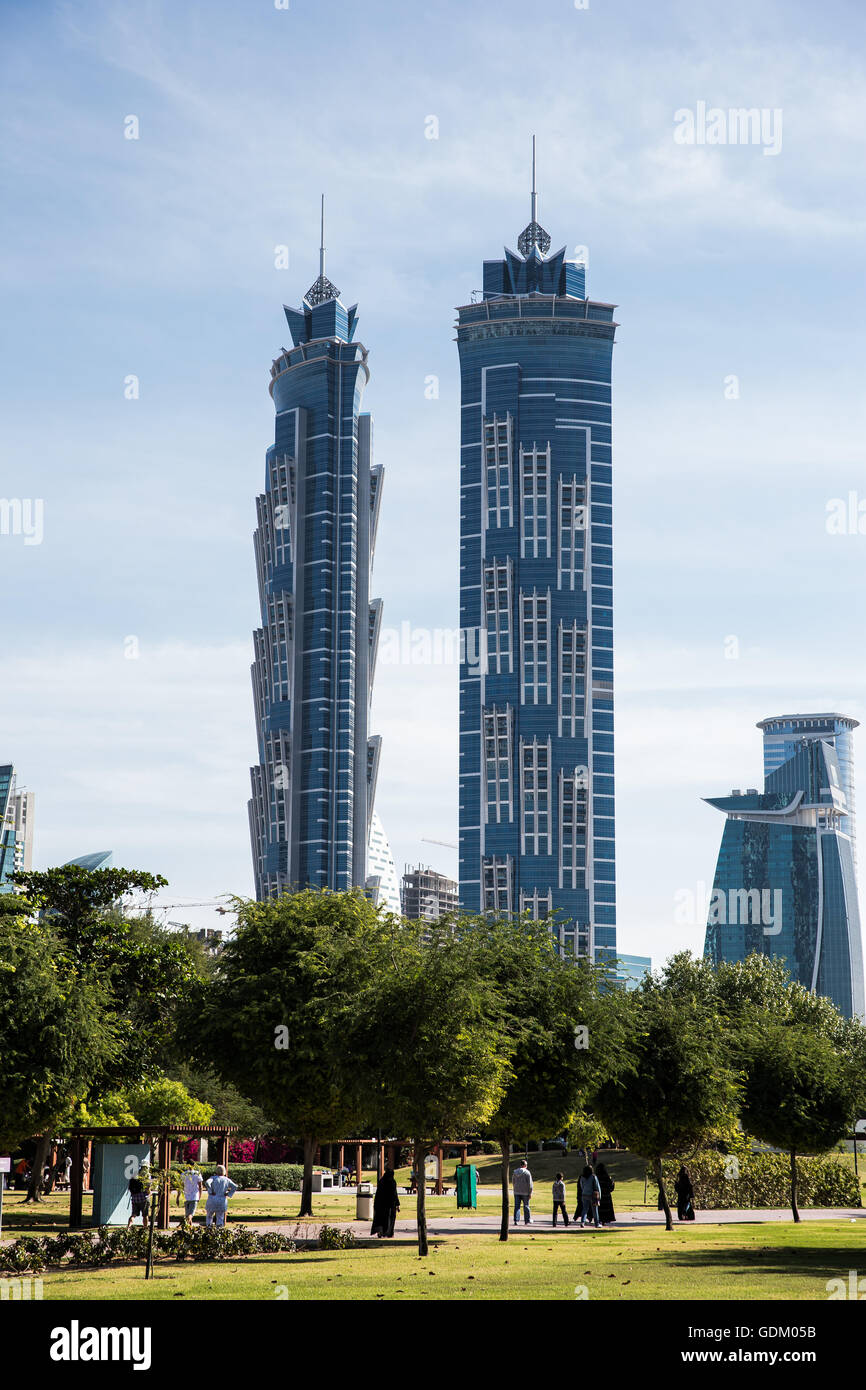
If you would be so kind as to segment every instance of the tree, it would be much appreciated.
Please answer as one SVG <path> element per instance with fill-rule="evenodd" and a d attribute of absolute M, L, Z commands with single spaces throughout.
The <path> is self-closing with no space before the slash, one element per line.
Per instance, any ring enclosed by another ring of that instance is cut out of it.
<path fill-rule="evenodd" d="M 187 1011 L 184 1035 L 195 1058 L 244 1092 L 277 1123 L 283 1136 L 301 1136 L 304 1150 L 304 1172 L 299 1217 L 312 1214 L 312 1167 L 317 1142 L 344 1134 L 363 1112 L 364 1061 L 353 1044 L 353 1032 L 359 1021 L 358 1003 L 374 974 L 390 930 L 387 919 L 358 891 L 339 893 L 309 889 L 264 902 L 237 900 L 238 928 L 218 959 L 213 980 Z"/>
<path fill-rule="evenodd" d="M 625 994 L 608 994 L 605 1004 L 615 1014 L 623 1046 L 618 1067 L 598 1085 L 590 1086 L 588 1099 L 591 1112 L 630 1147 L 651 1160 L 658 1185 L 668 1231 L 673 1227 L 662 1169 L 662 1157 L 667 1154 L 686 1155 L 707 1139 L 736 1109 L 739 1093 L 737 1076 L 729 1061 L 726 1039 L 717 1015 L 709 1005 L 695 998 L 684 997 L 657 981 L 645 981 L 641 989 Z"/>
<path fill-rule="evenodd" d="M 364 1033 L 356 1038 L 362 1061 L 374 1086 L 370 1107 L 388 1133 L 412 1138 L 417 1179 L 417 1225 L 419 1256 L 428 1255 L 424 1161 L 437 1142 L 489 1124 L 510 1075 L 509 1060 L 513 1047 L 501 994 L 491 976 L 480 968 L 479 941 L 448 918 L 435 922 L 403 922 L 395 934 L 366 995 L 358 998 Z"/>
<path fill-rule="evenodd" d="M 0 920 L 0 1120 L 0 1148 L 12 1149 L 23 1140 L 39 1132 L 28 1200 L 40 1200 L 42 1172 L 50 1145 L 52 1129 L 76 1101 L 88 1091 L 95 1078 L 110 1066 L 119 1049 L 118 1030 L 107 1010 L 107 989 L 95 970 L 81 966 L 49 930 L 6 914 Z"/>
<path fill-rule="evenodd" d="M 501 1155 L 501 1206 L 500 1241 L 508 1240 L 510 1220 L 509 1184 L 511 1144 L 517 1136 L 555 1136 L 568 1129 L 578 1108 L 580 1088 L 587 1081 L 592 1066 L 598 1064 L 598 1052 L 589 1046 L 596 1041 L 597 977 L 591 966 L 560 955 L 548 924 L 522 919 L 461 921 L 467 947 L 473 947 L 477 962 L 475 969 L 489 976 L 498 990 L 505 1012 L 504 1024 L 512 1044 L 509 1079 L 486 1129 L 499 1140 Z"/>
<path fill-rule="evenodd" d="M 142 871 L 122 869 L 88 870 L 74 864 L 46 870 L 15 874 L 12 878 L 26 890 L 28 900 L 40 913 L 41 924 L 59 941 L 79 968 L 94 971 L 108 988 L 107 1008 L 120 1025 L 121 1046 L 93 1085 L 97 1093 L 105 1094 L 124 1089 L 150 1076 L 161 1074 L 177 1054 L 177 1016 L 199 976 L 195 954 L 184 936 L 166 931 L 149 917 L 127 917 L 117 906 L 123 897 L 136 892 L 151 892 L 166 884 L 165 878 Z"/>

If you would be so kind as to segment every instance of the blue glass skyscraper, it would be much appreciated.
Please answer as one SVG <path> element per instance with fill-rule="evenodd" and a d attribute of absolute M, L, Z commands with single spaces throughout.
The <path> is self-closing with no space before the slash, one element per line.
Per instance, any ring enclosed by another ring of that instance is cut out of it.
<path fill-rule="evenodd" d="M 255 632 L 255 660 L 252 669 L 260 764 L 253 768 L 249 814 L 257 897 L 264 899 L 288 888 L 327 887 L 336 890 L 365 886 L 368 835 L 372 815 L 380 744 L 368 731 L 369 706 L 382 604 L 368 596 L 383 469 L 372 466 L 372 423 L 360 406 L 369 375 L 366 348 L 354 341 L 358 306 L 346 307 L 325 274 L 323 237 L 319 275 L 298 309 L 284 307 L 294 347 L 282 350 L 271 369 L 270 391 L 276 410 L 275 441 L 266 456 L 265 492 L 258 498 L 255 543 L 262 626 Z"/>
<path fill-rule="evenodd" d="M 730 796 L 706 800 L 727 816 L 717 865 L 705 939 L 705 954 L 715 963 L 742 960 L 753 951 L 783 959 L 792 978 L 814 992 L 829 997 L 845 1016 L 864 1016 L 864 984 L 861 930 L 852 841 L 844 827 L 849 811 L 839 750 L 830 741 L 807 735 L 793 742 L 790 755 L 775 765 L 766 775 L 764 791 L 733 791 Z"/>
<path fill-rule="evenodd" d="M 503 260 L 484 261 L 482 296 L 459 308 L 457 334 L 461 373 L 461 494 L 460 623 L 464 638 L 460 675 L 460 898 L 462 911 L 528 912 L 536 919 L 555 917 L 554 931 L 564 948 L 602 960 L 615 954 L 615 887 L 611 465 L 611 365 L 615 328 L 612 305 L 586 298 L 584 265 L 566 260 L 537 220 L 533 149 L 531 221 Z"/>
<path fill-rule="evenodd" d="M 851 839 L 855 868 L 857 862 L 856 839 L 856 809 L 854 780 L 853 731 L 858 725 L 858 720 L 836 713 L 820 714 L 800 714 L 773 717 L 760 721 L 757 726 L 763 732 L 764 762 L 765 776 L 789 759 L 804 740 L 820 739 L 829 743 L 836 749 L 842 789 L 847 802 L 847 813 L 840 818 L 840 827 Z"/>

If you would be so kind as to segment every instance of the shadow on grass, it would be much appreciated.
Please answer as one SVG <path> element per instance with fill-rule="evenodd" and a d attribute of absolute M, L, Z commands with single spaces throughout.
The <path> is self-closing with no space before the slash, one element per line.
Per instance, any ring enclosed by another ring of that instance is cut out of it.
<path fill-rule="evenodd" d="M 769 1246 L 753 1249 L 734 1247 L 721 1249 L 667 1250 L 655 1252 L 647 1257 L 647 1262 L 686 1270 L 699 1268 L 704 1272 L 723 1272 L 733 1275 L 746 1275 L 753 1272 L 760 1274 L 823 1277 L 835 1277 L 863 1262 L 866 1249 L 863 1244 L 848 1246 L 804 1248 L 800 1247 Z"/>

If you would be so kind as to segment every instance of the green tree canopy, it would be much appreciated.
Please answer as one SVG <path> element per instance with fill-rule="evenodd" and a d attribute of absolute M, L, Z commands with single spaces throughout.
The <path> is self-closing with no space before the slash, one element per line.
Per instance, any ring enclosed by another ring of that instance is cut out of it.
<path fill-rule="evenodd" d="M 90 1088 L 96 1078 L 111 1068 L 119 1050 L 118 1028 L 108 1009 L 108 990 L 95 969 L 80 965 L 51 931 L 5 914 L 0 920 L 0 1148 L 8 1150 L 40 1131 L 49 1131 L 42 1147 L 46 1152 L 51 1129 Z"/>
<path fill-rule="evenodd" d="M 359 1022 L 359 1000 L 369 987 L 391 934 L 389 920 L 360 893 L 307 890 L 264 902 L 237 900 L 238 927 L 219 957 L 213 979 L 187 1013 L 185 1036 L 191 1053 L 201 1065 L 209 1066 L 271 1116 L 285 1137 L 301 1137 L 304 1145 L 304 1176 L 299 1216 L 312 1211 L 312 1161 L 317 1143 L 349 1131 L 366 1112 L 368 1073 L 353 1041 Z"/>

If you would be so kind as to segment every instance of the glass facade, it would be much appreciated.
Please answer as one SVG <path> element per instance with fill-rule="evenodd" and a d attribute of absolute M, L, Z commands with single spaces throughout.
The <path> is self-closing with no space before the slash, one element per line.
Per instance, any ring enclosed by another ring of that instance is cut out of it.
<path fill-rule="evenodd" d="M 586 298 L 585 267 L 550 249 L 550 238 L 536 220 L 534 195 L 532 220 L 505 259 L 484 262 L 482 295 L 457 310 L 461 387 L 461 503 L 460 624 L 465 636 L 460 675 L 460 904 L 463 911 L 529 912 L 537 918 L 553 917 L 553 929 L 564 948 L 601 960 L 616 955 L 613 719 L 611 369 L 615 329 L 613 306 Z"/>
<path fill-rule="evenodd" d="M 272 363 L 270 389 L 276 412 L 275 442 L 266 454 L 265 491 L 258 499 L 255 544 L 262 626 L 254 633 L 255 657 L 252 672 L 260 763 L 253 768 L 249 815 L 257 897 L 264 899 L 291 887 L 364 888 L 380 741 L 368 735 L 368 717 L 382 605 L 370 600 L 369 587 L 383 473 L 372 465 L 372 421 L 360 408 L 368 379 L 367 350 L 354 340 L 358 306 L 344 307 L 336 288 L 324 275 L 324 250 L 319 276 L 299 309 L 284 308 L 293 343 Z"/>
<path fill-rule="evenodd" d="M 13 765 L 0 765 L 0 892 L 15 892 L 10 876 L 15 872 L 26 871 L 32 869 L 33 833 L 35 806 L 35 794 L 29 791 L 16 789 L 16 773 Z"/>
<path fill-rule="evenodd" d="M 766 774 L 764 791 L 749 790 L 706 800 L 727 816 L 718 859 L 706 930 L 705 953 L 714 963 L 741 960 L 754 950 L 783 960 L 793 978 L 812 991 L 829 997 L 844 1015 L 864 1017 L 864 986 L 861 930 L 852 843 L 843 826 L 849 806 L 843 786 L 843 771 L 836 747 L 828 741 L 806 735 L 795 742 L 792 754 Z"/>
<path fill-rule="evenodd" d="M 840 827 L 851 839 L 855 867 L 857 863 L 856 834 L 856 812 L 853 758 L 853 731 L 858 725 L 858 720 L 835 713 L 823 714 L 801 714 L 774 717 L 760 721 L 757 727 L 762 730 L 764 742 L 764 770 L 765 776 L 789 759 L 804 740 L 821 739 L 831 744 L 836 750 L 842 787 L 847 803 L 847 814 L 840 818 Z"/>

